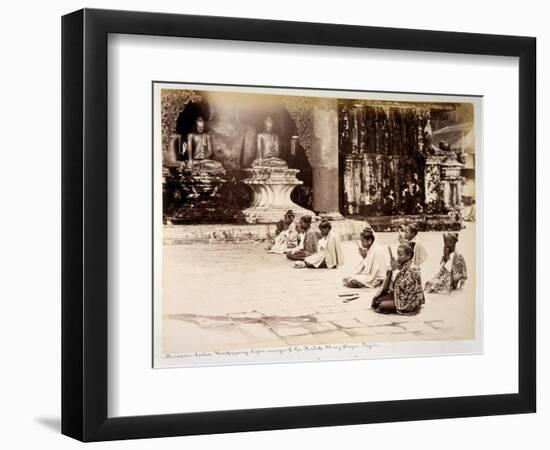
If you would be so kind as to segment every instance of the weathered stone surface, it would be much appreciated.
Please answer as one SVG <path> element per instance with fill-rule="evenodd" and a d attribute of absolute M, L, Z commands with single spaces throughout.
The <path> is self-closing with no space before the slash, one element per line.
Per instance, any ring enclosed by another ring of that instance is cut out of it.
<path fill-rule="evenodd" d="M 167 225 L 163 227 L 163 245 L 205 244 L 203 243 L 226 243 L 230 244 L 239 243 L 263 243 L 275 236 L 276 225 L 272 223 L 267 224 L 215 224 L 187 225 L 183 226 Z M 359 235 L 368 223 L 366 220 L 351 220 L 347 219 L 332 222 L 333 228 L 340 236 L 343 241 L 355 239 L 359 239 Z M 278 220 L 282 219 L 283 212 Z M 314 223 L 314 229 L 318 225 Z"/>
<path fill-rule="evenodd" d="M 273 330 L 278 336 L 282 337 L 291 336 L 304 335 L 309 334 L 309 330 L 307 328 L 301 327 L 277 327 L 279 328 L 274 328 Z"/>
<path fill-rule="evenodd" d="M 328 331 L 337 330 L 338 328 L 337 326 L 330 322 L 311 322 L 303 325 L 312 333 L 323 333 Z"/>
<path fill-rule="evenodd" d="M 163 247 L 164 268 L 163 287 L 164 302 L 162 310 L 171 352 L 208 351 L 215 349 L 231 349 L 279 347 L 287 345 L 349 343 L 386 341 L 468 339 L 475 335 L 475 280 L 471 277 L 462 291 L 447 295 L 428 295 L 420 314 L 413 316 L 386 315 L 378 314 L 370 309 L 370 302 L 376 290 L 368 289 L 347 289 L 342 286 L 342 278 L 353 271 L 359 262 L 356 243 L 344 241 L 342 245 L 346 260 L 345 266 L 332 270 L 292 269 L 293 262 L 280 255 L 267 254 L 258 242 L 167 245 Z M 428 260 L 422 268 L 423 280 L 438 271 L 441 249 L 441 234 L 423 231 L 420 236 L 428 252 Z M 471 274 L 475 274 L 475 268 L 473 247 L 468 244 L 473 237 L 473 227 L 462 232 L 462 251 Z M 397 233 L 377 233 L 377 242 L 383 246 L 394 243 Z M 346 304 L 338 294 L 353 293 L 359 295 L 358 299 Z M 266 225 L 250 225 L 259 229 L 270 230 Z M 344 326 L 355 325 L 350 328 L 338 328 L 337 324 Z"/>
<path fill-rule="evenodd" d="M 457 220 L 456 216 L 447 214 L 420 214 L 416 215 L 410 215 L 394 216 L 390 215 L 376 216 L 372 216 L 368 218 L 369 224 L 376 232 L 384 232 L 397 231 L 402 226 L 414 222 L 421 231 L 430 231 L 459 230 L 462 228 L 462 222 L 460 216 Z"/>
<path fill-rule="evenodd" d="M 186 168 L 179 161 L 180 166 L 165 168 L 165 173 L 163 187 L 163 217 L 165 223 L 176 224 L 233 223 L 244 223 L 244 217 L 238 207 L 222 195 L 224 187 L 230 180 L 224 171 L 213 172 L 196 169 Z"/>
<path fill-rule="evenodd" d="M 355 328 L 362 325 L 362 323 L 357 320 L 353 318 L 351 319 L 334 320 L 331 322 L 337 326 L 337 327 L 342 328 Z"/>

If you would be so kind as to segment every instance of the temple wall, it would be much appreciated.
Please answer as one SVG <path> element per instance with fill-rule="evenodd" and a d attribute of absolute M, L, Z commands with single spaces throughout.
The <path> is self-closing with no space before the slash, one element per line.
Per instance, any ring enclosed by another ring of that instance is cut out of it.
<path fill-rule="evenodd" d="M 430 109 L 416 107 L 406 108 L 394 106 L 374 106 L 365 101 L 353 101 L 340 101 L 339 110 L 339 149 L 343 166 L 343 212 L 349 215 L 368 215 L 419 214 L 425 212 L 425 196 L 424 177 L 425 159 L 431 148 Z"/>
<path fill-rule="evenodd" d="M 291 199 L 299 206 L 334 219 L 353 215 L 370 217 L 429 214 L 444 214 L 461 208 L 463 195 L 470 196 L 475 187 L 472 182 L 464 182 L 463 165 L 450 166 L 442 163 L 452 160 L 452 150 L 439 155 L 432 141 L 432 126 L 443 126 L 447 119 L 445 115 L 454 105 L 446 105 L 447 110 L 433 110 L 434 104 L 416 104 L 406 105 L 402 102 L 389 102 L 289 96 L 165 89 L 161 92 L 163 153 L 176 153 L 183 147 L 197 117 L 202 116 L 212 143 L 212 159 L 222 164 L 227 176 L 220 194 L 230 207 L 243 210 L 251 205 L 251 191 L 242 180 L 257 155 L 257 135 L 263 131 L 265 118 L 269 115 L 274 121 L 274 131 L 279 137 L 279 155 L 296 173 L 300 183 L 291 192 Z M 179 197 L 181 202 L 186 202 L 185 192 L 167 193 L 167 199 Z M 185 161 L 186 156 L 180 151 L 176 157 Z"/>

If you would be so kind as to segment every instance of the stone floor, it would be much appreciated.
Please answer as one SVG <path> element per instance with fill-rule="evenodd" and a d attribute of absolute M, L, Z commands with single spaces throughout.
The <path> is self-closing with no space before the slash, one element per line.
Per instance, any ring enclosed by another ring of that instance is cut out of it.
<path fill-rule="evenodd" d="M 356 241 L 342 242 L 347 262 L 342 267 L 330 270 L 294 269 L 293 263 L 280 255 L 268 254 L 264 248 L 265 244 L 251 243 L 232 243 L 177 245 L 164 245 L 163 314 L 164 354 L 172 354 L 278 347 L 291 345 L 423 340 L 469 339 L 474 338 L 475 312 L 475 292 L 474 227 L 471 223 L 462 232 L 458 247 L 465 257 L 470 277 L 464 289 L 448 295 L 428 294 L 422 311 L 417 316 L 380 315 L 370 310 L 370 301 L 376 291 L 368 289 L 349 289 L 342 286 L 342 278 L 353 271 L 360 262 Z M 442 251 L 441 232 L 420 233 L 420 238 L 428 250 L 429 258 L 422 268 L 423 282 L 437 271 Z M 377 233 L 377 243 L 385 246 L 396 243 L 397 233 Z M 338 295 L 357 292 L 359 299 L 347 303 Z"/>

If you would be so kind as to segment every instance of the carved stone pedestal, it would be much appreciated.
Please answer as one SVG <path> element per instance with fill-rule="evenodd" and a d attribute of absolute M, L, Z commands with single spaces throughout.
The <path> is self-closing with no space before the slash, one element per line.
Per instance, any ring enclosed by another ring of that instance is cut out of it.
<path fill-rule="evenodd" d="M 166 183 L 166 197 L 167 207 L 164 214 L 166 220 L 173 224 L 214 223 L 237 223 L 242 215 L 240 211 L 229 205 L 223 199 L 221 193 L 222 188 L 226 181 L 222 172 L 216 173 L 182 168 L 180 169 L 172 169 Z"/>
<path fill-rule="evenodd" d="M 286 211 L 291 210 L 294 212 L 296 218 L 306 215 L 315 216 L 313 212 L 299 206 L 293 202 L 290 197 L 292 190 L 297 186 L 304 183 L 295 177 L 299 170 L 279 167 L 253 167 L 244 171 L 249 175 L 242 182 L 250 187 L 253 193 L 253 201 L 250 207 L 243 211 L 245 218 L 248 223 L 274 223 L 282 219 Z"/>
<path fill-rule="evenodd" d="M 462 170 L 464 165 L 454 159 L 438 157 L 433 157 L 426 160 L 425 173 L 425 201 L 428 213 L 435 213 L 461 211 L 462 206 Z"/>
<path fill-rule="evenodd" d="M 461 210 L 462 206 L 462 170 L 464 165 L 456 161 L 446 161 L 441 165 L 442 172 L 441 181 L 442 179 L 443 193 L 443 199 L 446 209 L 453 211 Z"/>

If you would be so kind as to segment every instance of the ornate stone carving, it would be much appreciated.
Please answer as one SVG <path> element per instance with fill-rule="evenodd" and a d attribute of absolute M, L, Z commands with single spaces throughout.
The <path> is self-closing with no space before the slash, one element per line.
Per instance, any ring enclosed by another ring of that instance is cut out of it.
<path fill-rule="evenodd" d="M 249 176 L 241 181 L 250 187 L 253 193 L 253 200 L 251 206 L 242 212 L 249 223 L 274 223 L 281 219 L 287 210 L 292 209 L 297 217 L 304 215 L 308 215 L 315 216 L 313 212 L 299 206 L 290 200 L 290 194 L 295 187 L 304 183 L 295 177 L 299 170 L 295 169 L 272 167 L 254 167 L 244 170 Z"/>
<path fill-rule="evenodd" d="M 306 97 L 298 97 L 286 96 L 282 98 L 282 102 L 286 108 L 296 125 L 300 144 L 304 149 L 308 158 L 311 147 L 312 137 L 312 128 L 313 106 L 317 99 Z"/>
<path fill-rule="evenodd" d="M 169 149 L 170 140 L 172 135 L 176 134 L 176 122 L 178 116 L 188 102 L 199 102 L 203 98 L 193 90 L 177 89 L 161 89 L 161 119 L 162 141 L 162 150 L 165 154 Z"/>
<path fill-rule="evenodd" d="M 425 158 L 430 155 L 432 134 L 429 108 L 418 106 L 404 107 L 400 102 L 374 102 L 367 100 L 340 100 L 338 104 L 339 112 L 339 150 L 345 162 L 344 179 L 344 209 L 351 214 L 369 215 L 420 214 L 424 212 L 425 178 L 423 174 Z"/>
<path fill-rule="evenodd" d="M 462 171 L 463 165 L 456 161 L 445 161 L 441 166 L 442 173 L 443 195 L 443 200 L 445 207 L 448 211 L 454 211 L 461 210 L 462 206 L 462 197 L 461 193 L 462 181 Z"/>
<path fill-rule="evenodd" d="M 240 207 L 227 196 L 226 186 L 236 182 L 223 174 L 180 167 L 163 168 L 166 182 L 163 186 L 163 215 L 166 223 L 179 224 L 220 223 L 243 223 L 244 219 Z"/>
<path fill-rule="evenodd" d="M 425 201 L 428 213 L 437 213 L 453 211 L 459 211 L 462 207 L 461 191 L 462 179 L 462 171 L 463 165 L 455 160 L 446 160 L 441 157 L 433 157 L 426 160 L 425 173 Z"/>
<path fill-rule="evenodd" d="M 440 160 L 431 158 L 426 161 L 424 177 L 425 177 L 425 199 L 426 209 L 428 213 L 438 213 L 442 211 L 443 204 L 442 200 L 441 177 L 441 171 Z"/>

